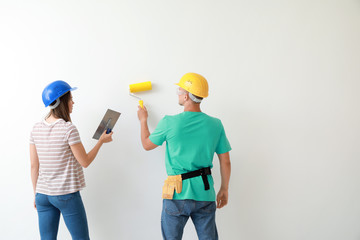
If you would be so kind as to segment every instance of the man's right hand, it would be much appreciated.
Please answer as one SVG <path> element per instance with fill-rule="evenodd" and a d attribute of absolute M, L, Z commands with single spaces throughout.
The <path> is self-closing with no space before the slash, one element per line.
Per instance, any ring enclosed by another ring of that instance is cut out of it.
<path fill-rule="evenodd" d="M 138 108 L 138 112 L 137 112 L 139 120 L 142 121 L 146 121 L 148 117 L 148 113 L 146 108 L 144 105 L 143 108 L 139 106 Z"/>
<path fill-rule="evenodd" d="M 228 200 L 228 190 L 222 189 L 220 189 L 217 195 L 217 208 L 221 208 L 225 206 L 226 204 L 227 206 Z"/>

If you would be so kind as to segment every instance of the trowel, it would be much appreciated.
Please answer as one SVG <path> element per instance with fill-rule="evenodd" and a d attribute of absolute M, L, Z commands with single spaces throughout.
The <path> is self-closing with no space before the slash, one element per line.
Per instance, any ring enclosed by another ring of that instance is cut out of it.
<path fill-rule="evenodd" d="M 108 135 L 112 130 L 121 114 L 122 113 L 109 109 L 108 109 L 105 114 L 98 127 L 93 137 L 93 139 L 97 139 L 97 141 L 105 130 Z"/>

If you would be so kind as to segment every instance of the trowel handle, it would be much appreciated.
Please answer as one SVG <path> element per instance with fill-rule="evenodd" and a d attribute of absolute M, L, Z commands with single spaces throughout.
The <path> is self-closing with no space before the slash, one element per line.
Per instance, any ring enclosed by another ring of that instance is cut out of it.
<path fill-rule="evenodd" d="M 142 109 L 143 107 L 143 100 L 139 100 L 139 104 Z"/>

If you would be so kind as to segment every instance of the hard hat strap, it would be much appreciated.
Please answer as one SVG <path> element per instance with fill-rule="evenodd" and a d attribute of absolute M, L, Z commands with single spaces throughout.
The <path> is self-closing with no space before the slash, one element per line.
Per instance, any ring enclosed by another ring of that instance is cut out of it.
<path fill-rule="evenodd" d="M 50 104 L 49 108 L 51 109 L 54 109 L 59 106 L 60 102 L 59 97 L 57 100 L 56 98 L 56 103 L 55 104 L 51 106 Z"/>
<path fill-rule="evenodd" d="M 189 92 L 189 96 L 191 100 L 197 103 L 201 103 L 202 99 L 200 99 L 196 98 L 193 94 Z"/>

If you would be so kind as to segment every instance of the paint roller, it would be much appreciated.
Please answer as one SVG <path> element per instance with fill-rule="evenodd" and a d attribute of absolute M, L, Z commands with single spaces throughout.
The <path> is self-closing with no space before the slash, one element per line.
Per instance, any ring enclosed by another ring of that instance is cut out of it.
<path fill-rule="evenodd" d="M 139 97 L 132 93 L 138 92 L 151 90 L 152 88 L 151 82 L 149 81 L 145 82 L 133 84 L 130 84 L 130 95 L 138 99 L 139 99 L 139 104 L 143 109 L 143 100 Z"/>

